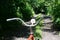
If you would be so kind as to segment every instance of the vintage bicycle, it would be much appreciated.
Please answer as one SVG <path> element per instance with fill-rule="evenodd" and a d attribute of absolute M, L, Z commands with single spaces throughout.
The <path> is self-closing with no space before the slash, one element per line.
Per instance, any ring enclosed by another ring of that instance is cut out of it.
<path fill-rule="evenodd" d="M 29 40 L 35 40 L 34 35 L 32 28 L 32 27 L 36 26 L 40 21 L 41 19 L 40 17 L 38 21 L 37 22 L 35 18 L 33 18 L 30 20 L 30 24 L 29 25 L 26 21 L 25 23 L 21 18 L 11 18 L 6 20 L 9 21 L 16 20 L 21 21 L 24 26 L 29 27 L 30 31 L 30 34 L 28 38 L 26 39 Z"/>

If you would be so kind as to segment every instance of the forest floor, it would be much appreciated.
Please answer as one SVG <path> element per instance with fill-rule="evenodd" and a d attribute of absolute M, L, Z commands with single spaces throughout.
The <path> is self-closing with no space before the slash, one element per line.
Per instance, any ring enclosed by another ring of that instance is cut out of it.
<path fill-rule="evenodd" d="M 47 23 L 48 24 L 44 24 L 44 26 L 42 28 L 42 40 L 60 40 L 60 35 L 59 37 L 58 32 L 54 31 L 52 28 L 53 23 L 49 23 L 46 22 L 51 22 L 50 18 L 46 18 L 44 19 L 44 23 Z"/>
<path fill-rule="evenodd" d="M 42 30 L 42 40 L 60 40 L 60 36 L 57 34 L 56 35 L 56 31 L 54 31 L 51 29 L 47 27 L 43 27 Z"/>

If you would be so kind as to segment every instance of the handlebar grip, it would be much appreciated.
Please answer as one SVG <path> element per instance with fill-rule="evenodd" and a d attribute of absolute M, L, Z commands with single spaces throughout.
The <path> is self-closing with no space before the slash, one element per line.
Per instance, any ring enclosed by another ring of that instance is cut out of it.
<path fill-rule="evenodd" d="M 7 21 L 11 21 L 13 19 L 7 19 Z"/>
<path fill-rule="evenodd" d="M 18 20 L 20 18 L 10 18 L 12 19 L 7 19 L 6 21 Z"/>

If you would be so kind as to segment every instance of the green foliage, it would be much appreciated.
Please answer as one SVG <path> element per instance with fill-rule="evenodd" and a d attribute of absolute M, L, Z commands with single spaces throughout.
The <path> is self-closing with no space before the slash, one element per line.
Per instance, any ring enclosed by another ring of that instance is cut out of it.
<path fill-rule="evenodd" d="M 40 39 L 38 40 L 41 40 L 42 36 L 42 34 L 41 36 L 42 32 L 40 26 L 40 25 L 35 26 L 37 27 L 33 27 L 35 28 L 34 31 L 34 36 L 36 39 L 36 37 Z"/>
<path fill-rule="evenodd" d="M 60 13 L 59 15 L 60 11 L 60 5 L 59 0 L 53 0 L 49 1 L 49 0 L 45 2 L 47 3 L 45 3 L 47 6 L 47 14 L 52 16 L 54 24 L 55 25 L 54 28 L 58 30 L 60 29 L 60 25 L 59 27 L 60 23 Z"/>
<path fill-rule="evenodd" d="M 54 21 L 55 27 L 54 28 L 58 30 L 60 29 L 60 13 L 59 15 L 60 11 L 60 4 L 55 4 L 58 6 L 55 6 L 53 13 Z"/>

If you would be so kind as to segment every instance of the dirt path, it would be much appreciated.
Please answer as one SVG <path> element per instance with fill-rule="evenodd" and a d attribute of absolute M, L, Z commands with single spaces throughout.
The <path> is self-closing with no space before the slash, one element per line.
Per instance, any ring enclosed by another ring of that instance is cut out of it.
<path fill-rule="evenodd" d="M 42 26 L 42 40 L 60 40 L 60 36 L 59 35 L 55 35 L 55 33 L 51 28 L 52 23 L 48 24 L 45 24 L 43 28 Z M 46 19 L 44 19 L 44 23 L 46 23 L 50 21 L 52 21 L 48 18 Z"/>
<path fill-rule="evenodd" d="M 51 32 L 49 32 L 43 31 L 42 36 L 43 37 L 42 40 L 60 40 L 60 37 L 57 35 L 55 35 Z"/>
<path fill-rule="evenodd" d="M 52 29 L 46 28 L 48 29 L 44 28 L 46 29 L 42 29 L 42 40 L 60 40 L 60 36 L 55 34 L 56 33 L 51 30 Z"/>

